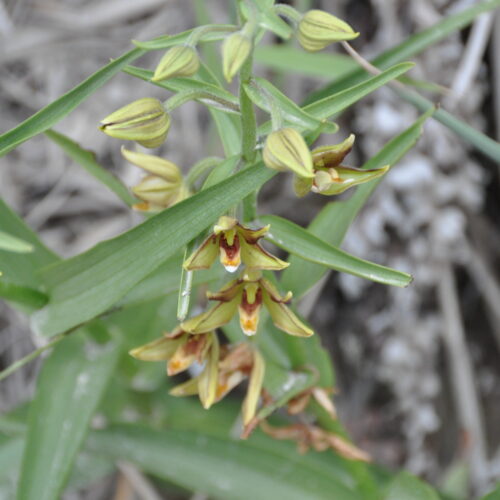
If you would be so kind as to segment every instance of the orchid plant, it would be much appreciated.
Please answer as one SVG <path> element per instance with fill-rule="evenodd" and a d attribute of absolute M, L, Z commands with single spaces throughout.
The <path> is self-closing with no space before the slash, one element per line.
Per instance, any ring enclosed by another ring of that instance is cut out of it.
<path fill-rule="evenodd" d="M 312 290 L 321 291 L 322 279 L 329 271 L 345 272 L 385 285 L 404 287 L 411 283 L 411 275 L 348 254 L 338 248 L 352 220 L 385 174 L 418 141 L 424 121 L 436 111 L 430 102 L 420 107 L 424 114 L 359 168 L 344 164 L 356 141 L 350 130 L 340 130 L 332 118 L 386 83 L 402 93 L 398 78 L 414 66 L 401 60 L 423 48 L 422 37 L 391 58 L 393 66 L 372 67 L 348 43 L 360 35 L 353 26 L 321 9 L 302 12 L 273 0 L 237 0 L 233 24 L 204 24 L 188 31 L 141 42 L 66 95 L 0 139 L 1 155 L 41 131 L 144 218 L 136 227 L 68 260 L 59 259 L 1 201 L 0 262 L 0 296 L 29 314 L 32 328 L 44 342 L 34 353 L 0 373 L 0 380 L 49 348 L 55 348 L 43 365 L 27 422 L 21 423 L 24 447 L 18 490 L 19 499 L 59 499 L 80 449 L 106 463 L 124 459 L 165 481 L 218 498 L 306 498 L 373 499 L 396 498 L 401 489 L 421 492 L 419 498 L 434 499 L 432 489 L 410 476 L 398 476 L 393 485 L 372 463 L 368 452 L 352 442 L 336 412 L 333 397 L 336 391 L 332 362 L 300 301 Z M 59 132 L 47 130 L 119 70 L 165 91 L 165 101 L 151 95 L 103 112 L 99 130 L 116 141 L 124 160 L 146 172 L 138 184 L 127 188 L 99 164 L 95 156 Z M 253 56 L 268 31 L 293 50 L 314 54 L 333 44 L 341 44 L 362 68 L 354 71 L 339 88 L 312 94 L 305 105 L 296 104 L 268 79 L 255 75 Z M 154 149 L 169 144 L 169 130 L 176 127 L 176 109 L 191 100 L 208 109 L 225 155 L 205 158 L 185 170 Z M 316 196 L 327 202 L 307 229 L 276 215 L 263 213 L 257 199 L 262 186 L 277 175 L 291 178 L 298 208 Z M 133 61 L 154 50 L 159 52 L 156 69 L 131 65 Z M 215 43 L 221 47 L 215 63 L 202 55 L 205 45 Z M 470 19 L 494 7 L 495 0 L 471 9 Z M 124 424 L 128 409 L 139 422 Z M 101 425 L 90 425 L 96 412 L 102 416 Z M 301 454 L 296 455 L 282 440 L 291 441 Z M 120 411 L 109 409 L 115 399 Z M 438 34 L 450 33 L 449 23 Z M 346 197 L 335 197 L 355 187 Z"/>

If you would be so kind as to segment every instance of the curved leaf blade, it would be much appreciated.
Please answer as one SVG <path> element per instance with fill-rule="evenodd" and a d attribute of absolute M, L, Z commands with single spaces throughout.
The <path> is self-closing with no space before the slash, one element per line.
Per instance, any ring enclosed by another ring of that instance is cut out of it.
<path fill-rule="evenodd" d="M 125 204 L 131 206 L 138 201 L 129 191 L 123 183 L 116 177 L 105 169 L 96 161 L 94 153 L 81 147 L 81 146 L 66 136 L 58 132 L 51 130 L 47 130 L 44 134 L 63 149 L 62 150 L 72 159 L 83 167 L 90 174 L 116 194 Z"/>
<path fill-rule="evenodd" d="M 131 230 L 115 238 L 99 244 L 85 253 L 47 268 L 42 275 L 49 290 L 50 300 L 49 304 L 33 316 L 33 326 L 44 335 L 55 335 L 91 319 L 104 312 L 126 294 L 130 289 L 178 251 L 227 210 L 276 174 L 260 165 L 247 169 L 154 216 Z"/>
<path fill-rule="evenodd" d="M 306 230 L 290 221 L 277 216 L 268 215 L 260 217 L 262 221 L 271 225 L 270 232 L 265 236 L 277 246 L 305 260 L 339 271 L 355 275 L 369 280 L 388 285 L 404 287 L 411 283 L 412 278 L 409 274 L 370 262 L 353 256 L 325 242 Z"/>
<path fill-rule="evenodd" d="M 251 440 L 247 442 L 177 430 L 164 429 L 160 432 L 132 425 L 116 426 L 108 430 L 93 434 L 89 444 L 91 449 L 117 459 L 124 456 L 145 471 L 173 483 L 193 491 L 201 491 L 214 498 L 236 500 L 253 500 L 257 498 L 285 498 L 289 500 L 301 500 L 305 498 L 354 500 L 359 497 L 356 493 L 344 485 L 336 478 L 315 467 L 305 457 L 291 453 L 286 457 L 269 449 L 265 451 L 252 444 Z"/>
<path fill-rule="evenodd" d="M 90 420 L 113 373 L 119 350 L 113 345 L 99 348 L 93 347 L 91 352 L 86 351 L 85 340 L 80 336 L 74 334 L 58 345 L 44 364 L 38 380 L 36 395 L 30 409 L 27 433 L 17 496 L 17 500 L 51 500 L 58 498 L 69 476 L 74 461 L 86 434 Z"/>
<path fill-rule="evenodd" d="M 355 192 L 347 201 L 335 202 L 326 205 L 309 227 L 309 231 L 315 235 L 321 237 L 328 243 L 335 246 L 340 246 L 345 235 L 350 225 L 372 192 L 381 180 L 380 178 L 357 187 Z M 426 113 L 407 129 L 387 143 L 384 147 L 362 167 L 366 169 L 378 168 L 388 164 L 392 166 L 398 162 L 418 140 L 422 132 L 422 125 L 429 115 Z M 297 257 L 291 256 L 289 260 L 291 265 L 283 272 L 282 279 L 283 287 L 292 291 L 296 297 L 300 297 L 325 275 L 326 269 L 322 266 L 307 262 L 299 261 Z"/>
<path fill-rule="evenodd" d="M 67 115 L 88 97 L 105 83 L 125 66 L 145 53 L 143 49 L 135 48 L 105 66 L 58 99 L 40 110 L 36 113 L 14 128 L 0 136 L 0 158 L 20 144 L 38 134 L 43 133 Z"/>

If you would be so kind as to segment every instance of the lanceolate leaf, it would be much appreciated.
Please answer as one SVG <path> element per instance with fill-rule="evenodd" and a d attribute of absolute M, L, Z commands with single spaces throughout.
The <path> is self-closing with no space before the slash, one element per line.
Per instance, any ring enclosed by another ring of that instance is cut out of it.
<path fill-rule="evenodd" d="M 358 187 L 354 193 L 347 201 L 331 203 L 325 206 L 318 216 L 311 224 L 309 231 L 331 245 L 340 246 L 349 226 L 381 179 L 377 179 Z M 398 162 L 415 143 L 421 135 L 423 122 L 429 115 L 425 114 L 417 120 L 414 124 L 388 143 L 362 167 L 368 169 L 378 168 L 384 165 L 393 165 Z M 305 262 L 294 256 L 289 259 L 290 265 L 283 273 L 282 282 L 283 288 L 292 290 L 296 297 L 300 297 L 320 279 L 326 272 L 325 268 L 316 264 Z"/>
<path fill-rule="evenodd" d="M 0 226 L 8 235 L 19 239 L 32 247 L 32 251 L 28 253 L 15 253 L 0 249 L 0 270 L 3 274 L 1 279 L 13 284 L 22 285 L 35 288 L 40 284 L 40 279 L 36 276 L 36 272 L 39 268 L 57 260 L 57 256 L 48 250 L 40 241 L 35 233 L 0 199 Z"/>
<path fill-rule="evenodd" d="M 35 398 L 31 406 L 28 422 L 28 427 L 17 496 L 18 500 L 52 500 L 59 497 L 71 471 L 73 463 L 86 434 L 90 420 L 113 373 L 119 352 L 116 345 L 96 346 L 86 345 L 84 338 L 77 333 L 61 342 L 44 364 L 39 376 Z"/>
<path fill-rule="evenodd" d="M 3 250 L 16 253 L 29 253 L 33 251 L 33 246 L 21 239 L 4 232 L 0 230 L 0 250 Z"/>
<path fill-rule="evenodd" d="M 128 189 L 124 186 L 120 180 L 106 170 L 96 161 L 94 153 L 84 149 L 78 144 L 62 134 L 48 129 L 44 134 L 61 147 L 66 154 L 85 169 L 93 176 L 113 192 L 125 203 L 130 206 L 138 201 L 130 193 Z"/>
<path fill-rule="evenodd" d="M 354 103 L 383 85 L 403 74 L 413 67 L 414 63 L 401 63 L 390 68 L 376 76 L 372 77 L 357 85 L 342 91 L 326 97 L 304 107 L 304 111 L 317 117 L 322 119 L 330 117 L 345 109 Z"/>
<path fill-rule="evenodd" d="M 392 65 L 405 61 L 446 37 L 452 33 L 463 28 L 469 24 L 480 14 L 486 12 L 491 11 L 500 6 L 500 0 L 487 0 L 477 3 L 469 8 L 450 16 L 445 16 L 443 20 L 427 29 L 413 35 L 400 44 L 390 49 L 373 59 L 372 64 L 380 69 L 385 69 Z M 334 93 L 345 89 L 364 81 L 368 76 L 364 69 L 359 68 L 346 75 L 340 80 L 335 81 L 322 89 L 310 95 L 306 102 L 310 103 L 322 99 Z M 335 78 L 334 74 L 331 78 Z"/>
<path fill-rule="evenodd" d="M 383 284 L 404 287 L 410 283 L 412 278 L 406 273 L 392 269 L 357 258 L 325 242 L 292 222 L 277 216 L 268 215 L 260 218 L 264 222 L 271 225 L 271 231 L 265 236 L 277 246 L 307 261 L 317 263 L 329 268 L 348 273 Z"/>
<path fill-rule="evenodd" d="M 384 500 L 439 500 L 439 496 L 432 487 L 406 472 L 402 472 L 391 482 Z"/>
<path fill-rule="evenodd" d="M 183 247 L 216 219 L 240 200 L 276 174 L 262 166 L 253 166 L 218 184 L 162 212 L 129 231 L 111 240 L 101 243 L 92 249 L 76 257 L 50 267 L 45 270 L 43 277 L 49 289 L 51 299 L 48 305 L 34 315 L 34 326 L 45 335 L 55 335 L 91 319 L 105 311 L 127 293 L 130 289 Z"/>
<path fill-rule="evenodd" d="M 4 155 L 18 145 L 34 136 L 47 130 L 67 115 L 88 97 L 125 66 L 145 53 L 145 51 L 138 48 L 135 48 L 105 66 L 71 90 L 60 98 L 45 107 L 11 130 L 0 136 L 0 156 Z"/>
<path fill-rule="evenodd" d="M 230 438 L 215 437 L 192 432 L 164 429 L 160 432 L 132 425 L 115 427 L 92 435 L 89 447 L 112 458 L 120 459 L 126 456 L 128 461 L 132 462 L 146 472 L 193 491 L 203 492 L 214 498 L 236 500 L 253 500 L 257 498 L 271 498 L 293 500 L 302 500 L 306 498 L 355 500 L 359 498 L 355 492 L 342 484 L 333 474 L 328 474 L 325 467 L 319 467 L 305 457 L 290 453 L 284 455 L 271 449 L 265 451 L 249 442 L 237 441 Z"/>

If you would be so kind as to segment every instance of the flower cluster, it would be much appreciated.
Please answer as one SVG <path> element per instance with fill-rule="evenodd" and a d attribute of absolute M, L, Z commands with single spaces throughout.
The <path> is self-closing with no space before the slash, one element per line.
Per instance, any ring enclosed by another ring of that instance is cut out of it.
<path fill-rule="evenodd" d="M 314 332 L 289 308 L 293 293 L 281 294 L 270 271 L 284 270 L 289 264 L 264 249 L 260 241 L 269 232 L 269 226 L 257 228 L 248 227 L 227 214 L 219 218 L 212 231 L 193 253 L 184 260 L 183 267 L 187 273 L 210 268 L 218 258 L 226 272 L 239 274 L 215 292 L 207 292 L 207 299 L 216 303 L 203 312 L 187 319 L 184 313 L 179 315 L 180 325 L 156 340 L 129 351 L 133 357 L 146 361 L 166 361 L 168 375 L 173 376 L 186 371 L 196 363 L 201 367 L 197 375 L 170 390 L 173 396 L 198 395 L 203 407 L 208 409 L 244 380 L 248 380 L 248 386 L 242 409 L 246 435 L 260 422 L 257 410 L 263 391 L 265 360 L 263 354 L 249 341 L 236 344 L 221 344 L 217 331 L 237 316 L 244 336 L 254 336 L 264 329 L 260 317 L 265 310 L 275 326 L 287 334 L 298 337 L 310 337 Z M 190 99 L 228 105 L 229 112 L 245 114 L 251 106 L 244 96 L 244 84 L 250 81 L 250 67 L 254 42 L 260 38 L 262 25 L 257 10 L 241 8 L 241 27 L 213 25 L 201 26 L 182 38 L 182 43 L 172 46 L 164 53 L 151 77 L 152 82 L 168 87 L 165 80 L 178 79 L 179 88 L 187 88 L 163 103 L 152 97 L 139 99 L 115 111 L 102 120 L 101 130 L 112 137 L 135 142 L 146 148 L 156 148 L 162 145 L 168 134 L 173 109 Z M 242 159 L 258 157 L 270 169 L 293 172 L 295 176 L 295 191 L 299 197 L 311 192 L 327 195 L 337 194 L 357 184 L 371 180 L 383 174 L 388 167 L 365 171 L 341 164 L 353 146 L 354 135 L 340 143 L 311 150 L 300 131 L 290 126 L 283 126 L 279 103 L 269 104 L 274 129 L 266 137 L 256 138 L 255 117 L 247 121 L 255 130 L 248 134 L 250 146 L 243 144 Z M 155 212 L 167 209 L 191 196 L 200 169 L 195 168 L 184 178 L 179 167 L 167 159 L 122 147 L 122 155 L 129 162 L 145 171 L 146 175 L 131 191 L 141 202 L 133 206 L 140 211 Z M 301 15 L 288 6 L 298 42 L 308 51 L 318 51 L 335 42 L 350 40 L 359 36 L 347 23 L 323 11 L 313 10 Z M 222 70 L 225 80 L 229 83 L 241 72 L 240 100 L 226 91 L 195 77 L 202 65 L 196 46 L 203 36 L 224 41 L 221 46 Z M 297 439 L 302 450 L 310 446 L 316 449 L 324 449 L 329 446 L 352 458 L 364 459 L 363 455 L 335 436 L 315 427 L 303 424 L 277 430 L 264 425 L 264 430 L 277 438 L 290 437 Z M 289 401 L 288 409 L 291 416 L 302 412 L 312 398 L 335 419 L 335 409 L 325 389 L 312 387 Z M 264 89 L 260 99 L 273 99 Z"/>

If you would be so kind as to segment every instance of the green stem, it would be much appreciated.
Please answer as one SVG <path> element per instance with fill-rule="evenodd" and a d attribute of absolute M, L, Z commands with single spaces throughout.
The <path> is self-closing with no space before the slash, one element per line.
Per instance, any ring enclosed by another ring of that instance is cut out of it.
<path fill-rule="evenodd" d="M 212 169 L 223 161 L 220 157 L 207 157 L 192 166 L 190 170 L 185 179 L 187 185 L 191 188 L 193 187 L 195 182 L 208 170 Z"/>
<path fill-rule="evenodd" d="M 49 349 L 58 343 L 66 337 L 73 329 L 53 338 L 50 342 L 43 346 L 33 351 L 28 355 L 13 363 L 4 370 L 0 372 L 0 381 L 6 378 L 17 370 L 37 357 L 45 351 Z"/>
<path fill-rule="evenodd" d="M 189 309 L 193 277 L 193 271 L 188 271 L 182 267 L 178 298 L 177 319 L 181 322 L 185 319 L 188 313 Z M 197 237 L 186 245 L 183 262 L 191 255 L 191 254 L 196 246 Z"/>
<path fill-rule="evenodd" d="M 252 75 L 252 55 L 251 53 L 243 65 L 240 72 L 239 98 L 240 102 L 242 137 L 242 158 L 248 162 L 253 162 L 255 158 L 255 150 L 257 134 L 257 125 L 255 113 L 252 101 L 248 96 L 244 88 L 244 85 L 249 83 Z"/>
<path fill-rule="evenodd" d="M 192 100 L 204 99 L 213 101 L 218 103 L 232 111 L 239 112 L 240 110 L 239 106 L 232 102 L 222 98 L 207 91 L 203 91 L 187 91 L 176 94 L 163 103 L 165 110 L 169 113 L 183 104 Z"/>
<path fill-rule="evenodd" d="M 273 8 L 276 14 L 281 15 L 289 20 L 294 24 L 298 24 L 303 16 L 304 15 L 292 7 L 288 5 L 284 4 L 275 4 Z"/>
<path fill-rule="evenodd" d="M 205 34 L 215 32 L 228 32 L 228 33 L 236 31 L 239 29 L 237 26 L 232 25 L 228 25 L 208 24 L 210 25 L 201 26 L 194 29 L 189 36 L 186 42 L 186 45 L 195 46 L 198 44 Z"/>

